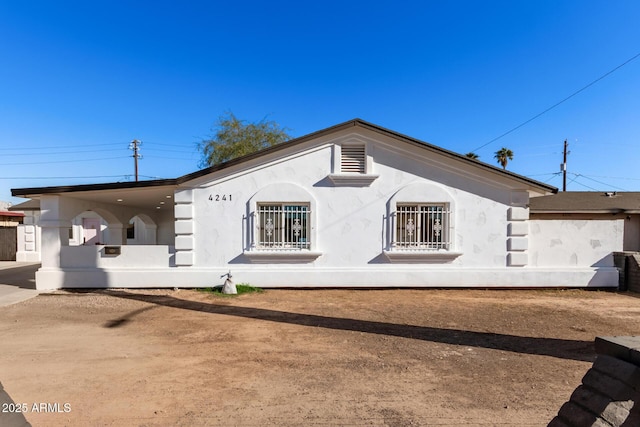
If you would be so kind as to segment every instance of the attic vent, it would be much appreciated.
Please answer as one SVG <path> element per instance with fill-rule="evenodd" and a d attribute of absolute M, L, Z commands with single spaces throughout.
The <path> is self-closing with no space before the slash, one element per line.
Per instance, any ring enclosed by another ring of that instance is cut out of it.
<path fill-rule="evenodd" d="M 341 172 L 352 173 L 365 173 L 366 158 L 365 153 L 365 145 L 343 145 L 341 148 Z"/>

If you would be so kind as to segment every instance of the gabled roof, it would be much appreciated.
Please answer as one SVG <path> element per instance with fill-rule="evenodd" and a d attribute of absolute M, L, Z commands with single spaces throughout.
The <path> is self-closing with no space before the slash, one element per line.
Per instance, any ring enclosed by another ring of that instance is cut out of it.
<path fill-rule="evenodd" d="M 9 211 L 16 211 L 20 212 L 27 211 L 39 211 L 40 209 L 40 201 L 38 200 L 27 200 L 27 201 L 20 203 L 16 205 L 13 205 L 9 207 Z"/>
<path fill-rule="evenodd" d="M 531 213 L 610 213 L 614 214 L 619 213 L 640 213 L 640 192 L 561 192 L 551 195 L 530 198 L 529 204 Z"/>
<path fill-rule="evenodd" d="M 411 137 L 356 118 L 346 122 L 264 149 L 249 155 L 243 156 L 218 165 L 203 169 L 183 176 L 177 179 L 179 183 L 183 183 L 249 160 L 257 158 L 266 154 L 286 149 L 292 146 L 304 143 L 310 140 L 341 131 L 347 130 L 351 128 L 360 128 L 368 130 L 400 140 L 423 149 L 432 151 L 454 159 L 472 164 L 483 169 L 505 175 L 510 177 L 546 192 L 556 193 L 559 189 L 549 185 L 486 163 L 423 141 Z"/>
<path fill-rule="evenodd" d="M 355 119 L 264 149 L 254 153 L 233 159 L 218 165 L 213 166 L 173 179 L 169 179 L 133 182 L 126 182 L 33 188 L 12 189 L 12 196 L 31 197 L 35 195 L 104 190 L 111 190 L 141 188 L 160 186 L 176 186 L 212 173 L 273 153 L 334 133 L 355 128 L 365 129 L 383 135 L 397 139 L 425 150 L 429 150 L 447 157 L 468 163 L 485 170 L 505 176 L 545 192 L 557 193 L 557 188 L 529 178 L 465 156 L 373 124 L 360 119 Z"/>

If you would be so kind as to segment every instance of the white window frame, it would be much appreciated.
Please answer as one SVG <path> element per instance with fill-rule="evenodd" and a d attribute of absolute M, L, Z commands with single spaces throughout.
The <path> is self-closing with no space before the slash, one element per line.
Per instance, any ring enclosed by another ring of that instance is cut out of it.
<path fill-rule="evenodd" d="M 392 250 L 425 251 L 449 251 L 451 247 L 450 235 L 451 211 L 448 203 L 397 203 L 396 207 L 392 246 Z"/>
<path fill-rule="evenodd" d="M 248 236 L 242 236 L 247 245 L 243 251 L 243 256 L 247 261 L 258 264 L 297 263 L 301 264 L 313 262 L 323 254 L 318 250 L 319 238 L 316 233 L 316 201 L 312 194 L 302 187 L 296 184 L 288 182 L 275 182 L 267 185 L 256 192 L 248 201 L 250 212 L 245 218 L 247 226 Z M 273 247 L 257 246 L 260 238 L 260 228 L 259 207 L 267 205 L 303 205 L 308 207 L 308 220 L 306 225 L 308 233 L 308 249 L 292 247 Z"/>
<path fill-rule="evenodd" d="M 275 202 L 258 202 L 256 206 L 256 249 L 273 251 L 282 250 L 288 251 L 293 250 L 310 250 L 312 242 L 311 227 L 311 211 L 309 203 Z"/>

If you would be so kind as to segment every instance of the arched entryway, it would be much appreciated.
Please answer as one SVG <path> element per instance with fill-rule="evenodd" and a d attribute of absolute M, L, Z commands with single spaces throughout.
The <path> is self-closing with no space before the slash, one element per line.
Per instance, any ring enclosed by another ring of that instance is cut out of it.
<path fill-rule="evenodd" d="M 138 214 L 130 219 L 127 226 L 126 235 L 126 245 L 155 245 L 157 241 L 157 225 L 148 215 L 142 214 Z"/>

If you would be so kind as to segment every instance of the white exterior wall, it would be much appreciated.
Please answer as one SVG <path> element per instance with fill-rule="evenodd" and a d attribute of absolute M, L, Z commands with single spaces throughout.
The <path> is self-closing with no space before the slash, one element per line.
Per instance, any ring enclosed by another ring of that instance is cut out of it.
<path fill-rule="evenodd" d="M 492 287 L 543 286 L 616 286 L 618 273 L 612 268 L 597 271 L 587 264 L 532 269 L 529 259 L 531 254 L 526 190 L 512 188 L 442 162 L 425 159 L 423 150 L 402 145 L 393 140 L 372 142 L 365 136 L 342 135 L 308 150 L 299 146 L 299 152 L 265 162 L 256 167 L 229 168 L 220 176 L 210 181 L 205 178 L 176 193 L 176 257 L 181 283 L 189 283 L 193 286 L 209 286 L 221 283 L 220 275 L 230 270 L 236 281 L 265 287 L 354 286 L 483 286 Z M 452 204 L 452 251 L 460 255 L 444 259 L 440 257 L 389 258 L 389 233 L 394 231 L 388 216 L 395 211 L 395 202 L 448 202 Z M 313 208 L 311 257 L 270 253 L 262 258 L 251 246 L 252 220 L 257 202 L 309 202 Z M 373 175 L 370 185 L 335 185 L 330 176 L 336 173 L 336 145 L 355 140 L 367 142 L 368 175 Z M 408 201 L 397 194 L 411 194 Z M 424 199 L 416 198 L 415 193 L 424 193 Z"/>
<path fill-rule="evenodd" d="M 422 184 L 426 192 L 430 188 L 449 193 L 456 203 L 451 219 L 455 226 L 452 251 L 461 252 L 461 256 L 441 267 L 452 269 L 462 266 L 477 267 L 506 267 L 507 206 L 504 202 L 484 198 L 472 193 L 425 179 L 419 176 L 420 166 L 417 161 L 404 159 L 405 171 L 399 171 L 388 165 L 401 159 L 393 159 L 393 153 L 376 150 L 378 156 L 372 172 L 380 176 L 368 187 L 336 187 L 325 181 L 331 170 L 331 146 L 326 146 L 312 153 L 216 183 L 193 189 L 194 243 L 194 266 L 203 268 L 218 267 L 248 270 L 265 267 L 256 265 L 251 259 L 249 234 L 251 226 L 246 223 L 254 212 L 249 199 L 263 189 L 269 189 L 269 198 L 254 201 L 259 202 L 306 202 L 313 197 L 315 204 L 315 251 L 322 253 L 315 261 L 297 266 L 304 269 L 343 269 L 342 276 L 350 269 L 398 269 L 383 254 L 388 245 L 388 210 L 395 211 L 387 206 L 394 193 L 409 185 Z M 308 194 L 308 200 L 290 196 L 292 186 Z M 456 179 L 441 171 L 429 171 L 442 181 Z M 291 268 L 284 257 L 283 263 L 273 263 L 272 269 Z M 476 183 L 479 191 L 491 193 L 491 189 Z M 430 199 L 426 195 L 422 202 L 441 202 L 441 199 Z M 217 201 L 224 195 L 228 201 Z"/>
<path fill-rule="evenodd" d="M 614 266 L 612 251 L 623 251 L 625 219 L 568 219 L 540 219 L 530 220 L 531 240 L 531 265 L 535 267 L 590 267 L 597 268 Z"/>
<path fill-rule="evenodd" d="M 556 223 L 529 219 L 528 187 L 514 178 L 402 142 L 390 136 L 361 129 L 358 133 L 338 132 L 236 164 L 182 184 L 174 194 L 175 210 L 152 213 L 157 224 L 157 247 L 125 249 L 118 256 L 108 256 L 99 248 L 65 248 L 64 238 L 57 234 L 77 212 L 88 209 L 82 202 L 43 195 L 43 241 L 52 252 L 37 275 L 38 288 L 45 289 L 64 287 L 197 287 L 221 285 L 224 279 L 220 276 L 230 270 L 236 283 L 246 282 L 259 287 L 458 287 L 617 286 L 618 274 L 608 259 L 613 248 L 622 250 L 623 228 L 609 237 L 607 227 L 619 227 L 619 223 L 581 224 Z M 399 253 L 391 247 L 396 202 L 447 203 L 452 210 L 450 228 L 452 245 L 449 251 Z M 255 207 L 261 203 L 307 202 L 311 209 L 311 249 L 299 251 L 261 251 L 253 246 Z M 338 171 L 341 144 L 366 143 L 367 174 L 347 178 Z M 98 206 L 101 212 L 110 208 L 115 218 L 104 218 L 110 223 L 122 219 L 123 233 L 133 212 L 118 212 L 119 206 Z M 574 244 L 570 239 L 579 232 L 584 242 Z M 575 258 L 565 259 L 567 251 L 577 254 Z M 551 245 L 562 239 L 562 248 Z"/>

